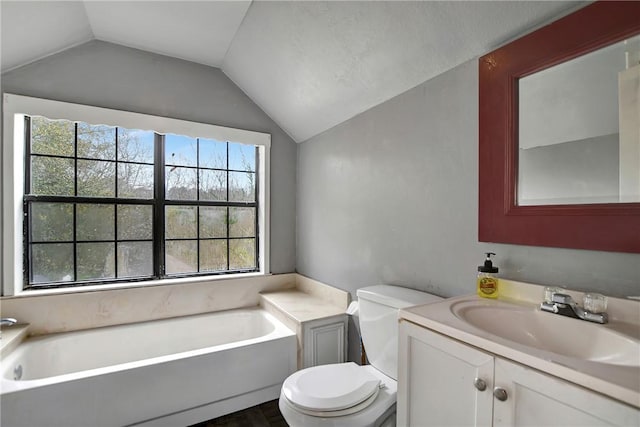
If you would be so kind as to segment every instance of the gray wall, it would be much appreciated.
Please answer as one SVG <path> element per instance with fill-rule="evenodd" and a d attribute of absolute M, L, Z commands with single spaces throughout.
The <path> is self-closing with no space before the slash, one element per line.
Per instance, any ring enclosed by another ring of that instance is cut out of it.
<path fill-rule="evenodd" d="M 168 57 L 98 41 L 93 41 L 3 74 L 1 87 L 4 92 L 156 115 L 268 133 L 272 135 L 271 162 L 271 271 L 275 273 L 295 272 L 295 213 L 296 143 L 285 133 L 228 78 L 218 69 Z"/>
<path fill-rule="evenodd" d="M 640 254 L 631 254 L 479 243 L 477 238 L 478 204 L 478 73 L 477 60 L 471 60 L 351 119 L 301 145 L 298 151 L 297 226 L 297 268 L 300 273 L 352 292 L 361 287 L 378 284 L 395 284 L 428 291 L 447 297 L 474 292 L 476 269 L 483 259 L 483 251 L 497 252 L 496 262 L 503 277 L 543 284 L 550 284 L 620 296 L 640 294 Z"/>

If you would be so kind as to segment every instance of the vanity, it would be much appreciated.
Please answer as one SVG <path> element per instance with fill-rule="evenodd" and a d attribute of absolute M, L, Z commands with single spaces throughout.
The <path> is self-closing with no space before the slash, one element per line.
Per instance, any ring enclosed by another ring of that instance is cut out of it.
<path fill-rule="evenodd" d="M 470 295 L 448 299 L 441 302 L 400 310 L 398 403 L 398 426 L 514 426 L 523 425 L 592 426 L 603 425 L 640 426 L 640 304 L 636 301 L 609 298 L 609 322 L 603 325 L 540 311 L 544 287 L 501 279 L 501 299 L 489 300 Z M 575 300 L 581 301 L 581 293 L 570 292 Z"/>

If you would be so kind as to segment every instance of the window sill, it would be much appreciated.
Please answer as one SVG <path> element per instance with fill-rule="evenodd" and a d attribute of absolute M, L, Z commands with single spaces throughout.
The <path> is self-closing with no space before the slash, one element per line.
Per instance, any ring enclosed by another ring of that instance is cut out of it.
<path fill-rule="evenodd" d="M 181 285 L 206 282 L 215 282 L 229 280 L 235 280 L 260 277 L 270 276 L 272 273 L 255 272 L 248 273 L 221 275 L 216 275 L 193 277 L 180 278 L 119 283 L 103 285 L 94 285 L 73 287 L 27 290 L 23 290 L 15 295 L 2 297 L 4 298 L 18 298 L 52 295 L 60 295 L 81 293 L 107 291 L 115 290 L 141 288 L 163 286 L 181 284 Z"/>

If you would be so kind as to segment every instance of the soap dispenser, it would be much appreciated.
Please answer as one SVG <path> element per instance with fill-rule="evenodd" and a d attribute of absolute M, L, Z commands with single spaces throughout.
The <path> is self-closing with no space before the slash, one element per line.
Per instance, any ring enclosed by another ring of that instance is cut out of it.
<path fill-rule="evenodd" d="M 487 251 L 484 265 L 478 266 L 477 285 L 477 293 L 480 297 L 489 298 L 497 298 L 499 293 L 498 284 L 498 278 L 494 276 L 499 272 L 499 268 L 494 266 L 490 257 L 496 253 L 488 252 Z"/>

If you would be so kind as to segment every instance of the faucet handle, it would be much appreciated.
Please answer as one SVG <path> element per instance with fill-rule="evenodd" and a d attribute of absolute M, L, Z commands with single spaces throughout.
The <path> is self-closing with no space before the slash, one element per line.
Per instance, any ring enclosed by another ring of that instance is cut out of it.
<path fill-rule="evenodd" d="M 586 293 L 583 298 L 583 303 L 584 309 L 592 313 L 598 314 L 599 313 L 605 313 L 607 309 L 607 303 L 608 301 L 606 296 L 596 293 Z"/>
<path fill-rule="evenodd" d="M 558 292 L 554 292 L 551 296 L 551 300 L 553 303 L 557 303 L 570 305 L 575 303 L 571 296 L 570 295 Z"/>
<path fill-rule="evenodd" d="M 548 286 L 544 288 L 544 302 L 548 303 L 552 303 L 553 302 L 552 298 L 554 293 L 564 293 L 565 289 L 558 287 L 557 287 Z"/>

